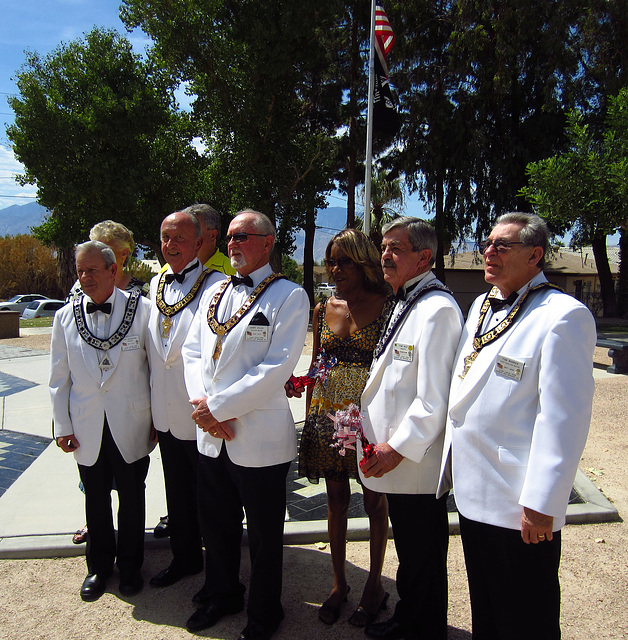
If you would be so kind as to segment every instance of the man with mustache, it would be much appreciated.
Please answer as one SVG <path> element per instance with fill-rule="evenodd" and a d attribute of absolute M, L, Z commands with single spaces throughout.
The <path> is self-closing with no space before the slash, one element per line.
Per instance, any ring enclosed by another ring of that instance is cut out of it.
<path fill-rule="evenodd" d="M 397 588 L 400 599 L 392 619 L 366 626 L 366 636 L 383 639 L 447 640 L 447 579 L 448 519 L 445 496 L 437 500 L 436 493 L 443 442 L 451 369 L 463 322 L 461 312 L 451 293 L 431 272 L 437 248 L 436 233 L 431 225 L 417 218 L 404 217 L 383 226 L 382 263 L 385 279 L 399 298 L 375 351 L 370 374 L 362 395 L 363 426 L 367 440 L 374 445 L 374 454 L 362 461 L 360 469 L 363 483 L 369 490 L 386 493 L 398 559 Z"/>

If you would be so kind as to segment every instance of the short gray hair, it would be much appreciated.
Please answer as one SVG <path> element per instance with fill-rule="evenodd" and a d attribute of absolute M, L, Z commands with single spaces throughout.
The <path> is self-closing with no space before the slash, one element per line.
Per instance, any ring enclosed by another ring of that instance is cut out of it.
<path fill-rule="evenodd" d="M 99 252 L 103 258 L 107 268 L 116 263 L 116 258 L 112 249 L 106 244 L 102 242 L 94 240 L 90 240 L 76 246 L 75 253 L 75 258 L 79 253 L 90 252 Z"/>
<path fill-rule="evenodd" d="M 187 207 L 182 211 L 191 214 L 198 218 L 202 219 L 204 224 L 207 229 L 216 229 L 220 236 L 221 226 L 221 217 L 219 212 L 208 204 L 198 203 Z"/>
<path fill-rule="evenodd" d="M 520 241 L 525 245 L 534 247 L 538 246 L 543 249 L 543 255 L 537 264 L 538 268 L 543 269 L 545 266 L 545 256 L 549 249 L 549 242 L 550 232 L 546 222 L 542 218 L 535 214 L 522 212 L 509 212 L 499 216 L 495 224 L 520 224 L 524 227 L 520 230 L 519 237 Z"/>
<path fill-rule="evenodd" d="M 276 230 L 274 225 L 268 216 L 262 213 L 249 208 L 250 209 L 245 209 L 238 212 L 235 217 L 242 214 L 254 214 L 255 217 L 254 222 L 254 227 L 256 231 L 265 235 L 271 235 L 273 238 L 273 245 L 276 239 Z"/>
<path fill-rule="evenodd" d="M 382 236 L 394 229 L 405 229 L 408 233 L 408 238 L 414 252 L 426 249 L 431 250 L 432 254 L 430 265 L 434 263 L 437 252 L 438 242 L 436 232 L 433 226 L 427 222 L 418 218 L 407 216 L 396 218 L 382 227 Z"/>

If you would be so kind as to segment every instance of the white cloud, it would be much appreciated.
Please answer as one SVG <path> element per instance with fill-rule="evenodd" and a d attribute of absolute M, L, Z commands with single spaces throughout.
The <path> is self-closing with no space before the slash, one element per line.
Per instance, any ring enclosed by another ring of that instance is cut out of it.
<path fill-rule="evenodd" d="M 22 187 L 16 183 L 14 179 L 15 175 L 24 171 L 24 167 L 14 156 L 12 150 L 0 145 L 0 209 L 13 205 L 21 205 L 33 202 L 36 194 L 36 189 L 34 185 L 29 185 Z"/>

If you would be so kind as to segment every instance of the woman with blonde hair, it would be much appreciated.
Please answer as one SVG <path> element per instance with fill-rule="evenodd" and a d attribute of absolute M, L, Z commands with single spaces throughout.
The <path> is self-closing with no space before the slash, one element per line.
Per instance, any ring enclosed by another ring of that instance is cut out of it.
<path fill-rule="evenodd" d="M 94 225 L 90 231 L 90 240 L 96 240 L 107 244 L 113 251 L 115 255 L 118 268 L 115 284 L 119 289 L 126 290 L 131 290 L 138 287 L 141 290 L 143 295 L 148 295 L 148 284 L 124 272 L 124 267 L 126 267 L 130 256 L 132 256 L 135 248 L 135 244 L 132 232 L 123 224 L 110 220 L 105 220 Z"/>

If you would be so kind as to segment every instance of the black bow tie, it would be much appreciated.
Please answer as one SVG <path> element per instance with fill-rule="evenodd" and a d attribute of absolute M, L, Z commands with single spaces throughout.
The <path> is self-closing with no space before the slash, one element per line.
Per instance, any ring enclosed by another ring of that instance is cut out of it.
<path fill-rule="evenodd" d="M 197 261 L 195 264 L 180 273 L 173 273 L 165 275 L 165 283 L 170 284 L 174 281 L 179 283 L 183 283 L 186 275 L 190 272 L 194 270 L 198 265 Z"/>
<path fill-rule="evenodd" d="M 112 308 L 112 304 L 107 302 L 102 304 L 98 304 L 93 302 L 87 302 L 86 307 L 87 313 L 91 314 L 97 312 L 95 311 L 100 311 L 107 314 L 111 314 Z"/>
<path fill-rule="evenodd" d="M 489 302 L 491 307 L 492 312 L 494 313 L 504 308 L 509 307 L 514 303 L 518 296 L 518 293 L 515 291 L 509 295 L 506 299 L 494 298 L 489 298 Z"/>
<path fill-rule="evenodd" d="M 418 281 L 407 288 L 408 289 L 404 289 L 404 287 L 399 288 L 398 293 L 397 291 L 396 295 L 397 300 L 405 301 L 407 297 L 407 295 L 418 285 Z"/>
<path fill-rule="evenodd" d="M 249 287 L 253 287 L 253 282 L 250 276 L 239 277 L 235 275 L 231 275 L 231 280 L 233 287 L 238 286 L 242 284 Z"/>

